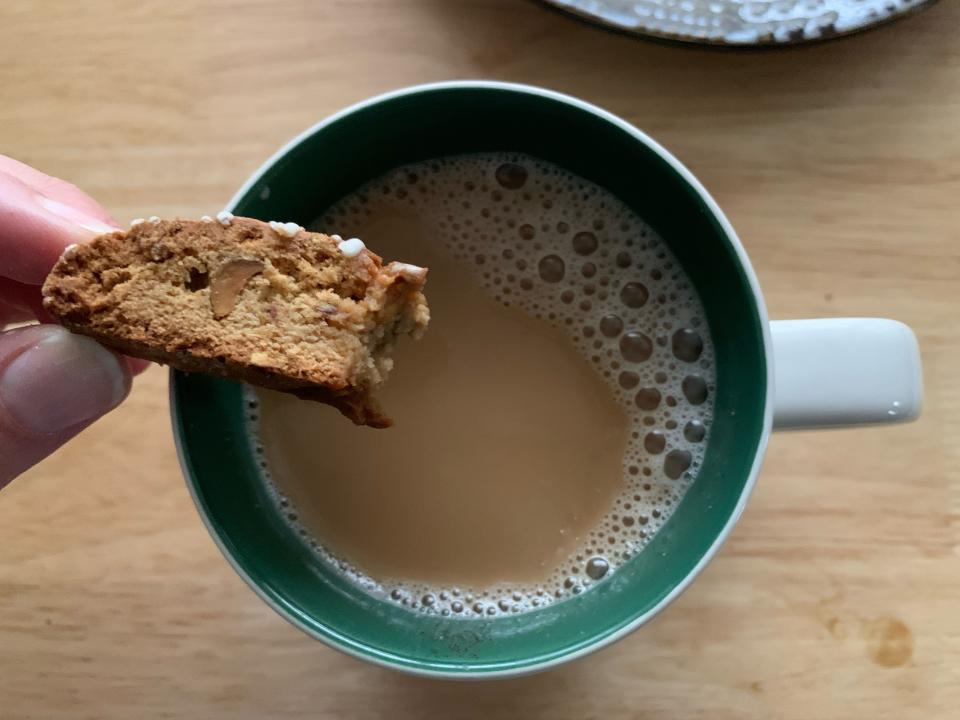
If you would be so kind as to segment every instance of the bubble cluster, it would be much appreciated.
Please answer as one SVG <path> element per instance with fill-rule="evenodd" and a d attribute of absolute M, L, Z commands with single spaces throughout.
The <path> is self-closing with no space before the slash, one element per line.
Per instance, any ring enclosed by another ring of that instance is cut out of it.
<path fill-rule="evenodd" d="M 500 585 L 480 588 L 435 587 L 411 581 L 377 581 L 324 549 L 320 539 L 309 539 L 312 549 L 364 589 L 415 611 L 454 617 L 487 617 L 535 609 L 579 594 L 607 578 L 642 548 L 666 521 L 694 479 L 705 452 L 713 410 L 713 350 L 698 297 L 667 246 L 631 209 L 602 188 L 547 162 L 517 154 L 493 153 L 439 159 L 394 170 L 336 204 L 317 222 L 317 228 L 331 233 L 365 216 L 369 196 L 415 213 L 433 223 L 449 254 L 472 269 L 477 282 L 502 305 L 516 308 L 561 330 L 600 375 L 628 418 L 629 432 L 622 463 L 623 492 L 574 553 L 537 586 Z M 305 535 L 287 501 L 274 489 L 276 501 L 293 528 Z M 258 436 L 253 422 L 251 438 Z"/>

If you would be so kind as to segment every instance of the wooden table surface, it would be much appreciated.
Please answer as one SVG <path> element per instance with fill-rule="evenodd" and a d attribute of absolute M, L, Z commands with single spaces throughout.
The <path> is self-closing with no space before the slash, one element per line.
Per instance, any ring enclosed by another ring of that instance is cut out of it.
<path fill-rule="evenodd" d="M 701 178 L 730 216 L 753 259 L 773 317 L 876 315 L 901 319 L 917 330 L 925 364 L 927 404 L 921 421 L 905 427 L 777 435 L 749 509 L 721 553 L 689 591 L 652 623 L 611 649 L 556 671 L 515 680 L 472 685 L 410 678 L 344 657 L 300 633 L 262 604 L 221 558 L 197 517 L 181 479 L 168 426 L 165 371 L 155 368 L 138 380 L 127 403 L 0 493 L 0 718 L 712 718 L 957 718 L 960 688 L 960 160 L 960 2 L 942 2 L 925 13 L 859 36 L 812 47 L 763 53 L 725 53 L 642 42 L 600 31 L 521 0 L 318 0 L 252 1 L 6 0 L 0 4 L 0 151 L 66 178 L 98 197 L 122 222 L 149 214 L 197 216 L 219 210 L 249 173 L 288 138 L 337 109 L 383 90 L 426 81 L 473 77 L 529 82 L 572 93 L 623 115 L 666 145 Z"/>

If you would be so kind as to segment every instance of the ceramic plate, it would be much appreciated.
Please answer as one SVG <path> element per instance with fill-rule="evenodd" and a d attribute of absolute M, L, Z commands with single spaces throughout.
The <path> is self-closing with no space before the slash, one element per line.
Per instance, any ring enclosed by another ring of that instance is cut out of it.
<path fill-rule="evenodd" d="M 733 46 L 781 45 L 820 40 L 856 32 L 911 13 L 933 4 L 937 0 L 544 0 L 547 4 L 575 15 L 585 20 L 630 33 L 678 41 Z"/>

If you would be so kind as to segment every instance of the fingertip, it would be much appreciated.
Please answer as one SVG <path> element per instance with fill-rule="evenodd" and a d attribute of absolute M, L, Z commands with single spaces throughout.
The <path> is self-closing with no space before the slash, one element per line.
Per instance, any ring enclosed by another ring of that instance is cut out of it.
<path fill-rule="evenodd" d="M 132 375 L 136 376 L 146 371 L 153 364 L 149 361 L 144 359 L 127 356 L 123 356 Z"/>
<path fill-rule="evenodd" d="M 91 208 L 89 198 L 81 202 L 82 193 L 78 190 L 75 197 L 62 193 L 54 197 L 45 195 L 42 189 L 0 169 L 0 275 L 23 283 L 40 285 L 65 248 L 72 243 L 85 242 L 101 234 L 119 229 L 117 225 L 104 217 L 106 213 Z"/>
<path fill-rule="evenodd" d="M 41 195 L 84 211 L 86 215 L 99 220 L 113 227 L 119 226 L 115 219 L 93 198 L 71 182 L 48 174 L 7 156 L 0 155 L 0 172 L 14 178 Z"/>
<path fill-rule="evenodd" d="M 0 405 L 10 423 L 25 434 L 47 436 L 74 432 L 120 404 L 129 392 L 131 385 L 131 370 L 124 360 L 89 338 L 73 334 L 61 327 L 53 325 L 39 325 L 6 332 L 0 339 Z"/>
<path fill-rule="evenodd" d="M 48 213 L 66 222 L 69 230 L 75 240 L 83 241 L 107 233 L 120 229 L 116 223 L 108 223 L 101 218 L 75 206 L 43 195 L 37 195 L 36 203 Z"/>
<path fill-rule="evenodd" d="M 12 479 L 51 453 L 102 415 L 117 406 L 131 389 L 131 372 L 125 360 L 100 346 L 89 338 L 73 335 L 61 327 L 52 325 L 32 325 L 0 333 L 0 490 Z"/>

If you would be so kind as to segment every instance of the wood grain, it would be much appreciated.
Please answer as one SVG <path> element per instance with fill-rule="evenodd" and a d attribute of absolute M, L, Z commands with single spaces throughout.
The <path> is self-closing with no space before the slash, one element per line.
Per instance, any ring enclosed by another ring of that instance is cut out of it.
<path fill-rule="evenodd" d="M 10 486 L 0 495 L 0 718 L 702 718 L 948 718 L 960 703 L 960 374 L 960 132 L 960 2 L 943 2 L 918 16 L 842 41 L 776 52 L 715 52 L 642 42 L 598 31 L 520 0 L 209 1 L 7 0 L 0 5 L 0 151 L 75 182 L 102 200 L 120 221 L 151 214 L 196 216 L 218 210 L 253 169 L 289 137 L 336 109 L 381 91 L 412 83 L 463 77 L 497 78 L 545 85 L 598 103 L 634 122 L 669 147 L 700 176 L 726 210 L 754 259 L 773 317 L 875 315 L 899 318 L 917 329 L 925 362 L 927 402 L 923 419 L 909 427 L 777 435 L 751 506 L 718 559 L 677 603 L 642 631 L 586 661 L 535 677 L 480 685 L 412 679 L 349 660 L 302 635 L 266 608 L 228 568 L 203 530 L 180 479 L 168 426 L 164 371 L 155 368 L 140 378 L 128 403 Z"/>

